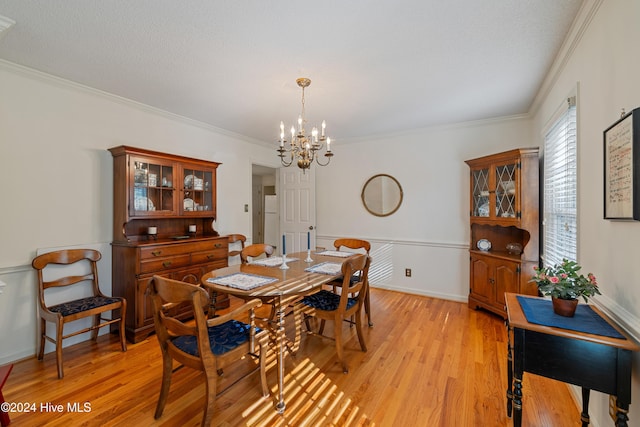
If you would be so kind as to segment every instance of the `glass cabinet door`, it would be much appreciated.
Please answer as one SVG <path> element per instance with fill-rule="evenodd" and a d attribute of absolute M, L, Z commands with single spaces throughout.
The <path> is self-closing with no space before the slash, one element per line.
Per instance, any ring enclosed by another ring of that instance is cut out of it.
<path fill-rule="evenodd" d="M 184 189 L 183 193 L 184 195 L 181 207 L 184 213 L 197 212 L 210 214 L 214 210 L 213 202 L 214 186 L 212 170 L 202 170 L 193 168 L 185 167 L 183 172 L 184 174 Z"/>
<path fill-rule="evenodd" d="M 143 158 L 132 158 L 133 166 L 133 181 L 134 185 L 133 200 L 130 204 L 131 215 L 135 216 L 156 215 L 164 213 L 170 213 L 174 211 L 174 189 L 173 184 L 174 169 L 173 165 L 160 164 L 151 162 Z"/>
<path fill-rule="evenodd" d="M 495 192 L 496 197 L 495 212 L 495 217 L 508 218 L 516 218 L 516 197 L 517 193 L 516 188 L 516 177 L 517 163 L 509 163 L 511 164 L 497 165 L 495 168 L 495 183 L 496 187 Z"/>
<path fill-rule="evenodd" d="M 489 172 L 489 168 L 477 169 L 472 170 L 472 204 L 471 208 L 472 212 L 472 216 L 481 217 L 489 217 L 490 211 Z"/>

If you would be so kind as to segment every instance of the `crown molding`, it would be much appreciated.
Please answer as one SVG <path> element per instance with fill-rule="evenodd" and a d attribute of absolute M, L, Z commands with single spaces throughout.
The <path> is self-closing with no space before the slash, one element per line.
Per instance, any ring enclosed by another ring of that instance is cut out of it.
<path fill-rule="evenodd" d="M 36 80 L 59 87 L 77 91 L 102 98 L 108 101 L 112 102 L 144 112 L 152 114 L 174 121 L 196 127 L 215 133 L 227 136 L 235 139 L 239 139 L 246 142 L 263 146 L 267 145 L 272 146 L 272 144 L 243 135 L 193 119 L 173 113 L 133 100 L 62 78 L 34 69 L 8 61 L 0 59 L 0 68 L 18 75 Z"/>
<path fill-rule="evenodd" d="M 529 110 L 529 115 L 534 116 L 545 100 L 556 83 L 573 54 L 597 12 L 604 0 L 585 0 L 571 26 L 568 33 L 553 62 L 551 67 L 544 80 Z"/>
<path fill-rule="evenodd" d="M 512 121 L 528 120 L 533 116 L 529 113 L 515 115 L 494 117 L 486 119 L 452 123 L 409 129 L 397 132 L 349 138 L 340 138 L 340 144 L 349 144 L 354 143 L 369 142 L 373 140 L 381 140 L 407 136 L 418 135 L 428 132 L 434 132 L 438 131 L 471 128 Z"/>

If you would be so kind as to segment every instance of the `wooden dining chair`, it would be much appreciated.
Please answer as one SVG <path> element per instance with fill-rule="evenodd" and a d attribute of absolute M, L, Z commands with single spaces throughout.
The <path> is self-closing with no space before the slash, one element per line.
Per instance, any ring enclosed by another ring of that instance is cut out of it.
<path fill-rule="evenodd" d="M 258 257 L 264 254 L 267 258 L 274 254 L 274 247 L 270 245 L 262 243 L 255 244 L 249 245 L 243 248 L 240 254 L 242 262 L 245 264 L 249 262 L 249 258 L 253 258 Z"/>
<path fill-rule="evenodd" d="M 243 264 L 248 264 L 251 258 L 255 258 L 264 255 L 268 258 L 272 256 L 275 250 L 273 246 L 266 244 L 259 243 L 261 244 L 255 244 L 249 245 L 242 249 L 241 254 L 241 259 Z M 266 320 L 272 322 L 275 318 L 276 311 L 275 308 L 275 299 L 271 299 L 269 300 L 263 300 L 263 303 L 270 306 L 270 312 L 268 317 L 261 320 Z"/>
<path fill-rule="evenodd" d="M 344 321 L 355 323 L 358 339 L 362 350 L 366 353 L 367 349 L 362 330 L 362 309 L 368 285 L 368 272 L 371 260 L 370 256 L 363 254 L 359 254 L 344 261 L 342 267 L 343 280 L 341 293 L 337 294 L 329 290 L 324 289 L 314 294 L 306 296 L 294 306 L 294 315 L 296 327 L 296 333 L 294 347 L 297 348 L 301 338 L 301 328 L 305 325 L 308 333 L 330 338 L 323 334 L 326 320 L 332 320 L 334 328 L 333 340 L 335 340 L 336 351 L 344 373 L 348 373 L 348 367 L 344 355 L 342 332 Z M 312 316 L 321 320 L 318 333 L 312 332 L 309 320 Z M 355 282 L 350 279 L 357 276 L 359 280 Z"/>
<path fill-rule="evenodd" d="M 126 351 L 125 324 L 125 318 L 127 305 L 125 299 L 120 297 L 110 297 L 103 294 L 99 288 L 97 262 L 101 259 L 101 254 L 98 250 L 86 249 L 75 249 L 71 250 L 59 250 L 40 255 L 33 259 L 32 266 L 37 271 L 38 287 L 38 311 L 40 319 L 40 340 L 38 355 L 38 361 L 44 358 L 45 339 L 55 344 L 58 375 L 59 380 L 64 377 L 63 367 L 62 346 L 63 339 L 91 331 L 91 339 L 96 341 L 99 328 L 113 324 L 119 323 L 119 332 L 122 351 Z M 88 289 L 89 296 L 50 305 L 45 297 L 46 291 L 53 288 L 77 288 L 79 292 L 83 286 Z M 64 335 L 64 328 L 65 324 L 87 317 L 92 318 L 92 326 Z M 46 327 L 47 321 L 55 324 L 56 333 L 55 338 L 47 336 Z M 103 314 L 112 311 L 111 318 L 102 318 Z M 46 273 L 47 280 L 44 279 Z"/>
<path fill-rule="evenodd" d="M 207 319 L 204 310 L 208 303 L 208 296 L 205 290 L 194 285 L 154 275 L 149 287 L 152 302 L 155 331 L 162 352 L 163 364 L 162 383 L 154 417 L 161 418 L 167 400 L 172 376 L 174 359 L 183 366 L 202 371 L 205 375 L 206 393 L 205 406 L 201 426 L 206 427 L 211 425 L 214 414 L 214 404 L 216 397 L 226 389 L 216 393 L 219 373 L 225 365 L 241 359 L 246 355 L 255 356 L 257 348 L 258 366 L 244 375 L 241 379 L 259 369 L 260 375 L 262 397 L 269 396 L 266 380 L 266 355 L 268 344 L 266 331 L 256 328 L 254 310 L 261 305 L 260 299 L 253 299 L 227 313 L 211 319 Z M 170 315 L 170 310 L 182 302 L 190 302 L 196 322 L 184 323 Z M 234 319 L 242 315 L 248 316 L 248 324 Z"/>
<path fill-rule="evenodd" d="M 363 250 L 368 255 L 370 255 L 371 244 L 368 241 L 354 238 L 339 238 L 334 241 L 334 246 L 336 251 L 340 251 L 344 247 L 355 250 Z M 371 315 L 370 302 L 370 290 L 367 286 L 367 293 L 365 296 L 365 304 L 364 308 L 366 313 L 369 327 L 373 326 Z M 342 280 L 340 280 L 329 283 L 334 286 L 334 290 L 342 284 Z M 353 277 L 352 280 L 357 281 L 358 277 Z"/>
<path fill-rule="evenodd" d="M 228 237 L 229 251 L 228 256 L 231 257 L 239 256 L 242 250 L 245 246 L 246 236 L 239 234 L 231 234 L 226 237 Z M 231 249 L 233 244 L 237 244 L 235 243 L 239 243 L 241 249 Z"/>

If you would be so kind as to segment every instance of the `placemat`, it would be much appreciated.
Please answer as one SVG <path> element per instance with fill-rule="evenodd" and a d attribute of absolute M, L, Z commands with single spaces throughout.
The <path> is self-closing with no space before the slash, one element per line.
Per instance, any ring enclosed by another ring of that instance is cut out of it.
<path fill-rule="evenodd" d="M 354 255 L 355 253 L 344 251 L 340 251 L 326 250 L 321 252 L 317 252 L 318 255 L 337 257 L 345 258 Z"/>
<path fill-rule="evenodd" d="M 328 262 L 325 262 L 306 268 L 305 271 L 323 274 L 332 275 L 337 275 L 341 273 L 342 269 L 342 264 L 340 263 Z"/>
<path fill-rule="evenodd" d="M 543 299 L 528 298 L 521 296 L 516 296 L 528 322 L 541 325 L 556 327 L 564 329 L 587 333 L 621 339 L 627 339 L 608 323 L 587 304 L 578 304 L 574 317 L 566 317 L 555 314 L 553 310 L 552 301 Z"/>
<path fill-rule="evenodd" d="M 275 257 L 263 258 L 255 261 L 251 261 L 250 264 L 270 267 L 279 266 L 281 265 L 283 261 L 282 257 L 277 256 Z M 297 258 L 291 258 L 287 257 L 285 261 L 290 262 L 296 261 L 299 259 Z"/>
<path fill-rule="evenodd" d="M 278 279 L 272 277 L 243 273 L 234 273 L 229 275 L 212 278 L 207 279 L 207 282 L 226 286 L 244 290 L 250 290 L 271 283 L 276 282 Z"/>

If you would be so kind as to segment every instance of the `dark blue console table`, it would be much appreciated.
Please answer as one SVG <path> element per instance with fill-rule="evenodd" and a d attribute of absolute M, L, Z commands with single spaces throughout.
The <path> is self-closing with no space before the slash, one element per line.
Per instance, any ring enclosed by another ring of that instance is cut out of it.
<path fill-rule="evenodd" d="M 522 384 L 523 372 L 528 372 L 582 387 L 583 405 L 581 419 L 583 427 L 587 427 L 589 423 L 588 407 L 590 390 L 595 390 L 617 397 L 617 409 L 615 426 L 620 427 L 627 426 L 628 418 L 627 414 L 631 398 L 631 376 L 632 352 L 640 350 L 639 346 L 611 320 L 595 309 L 596 318 L 588 320 L 602 323 L 602 329 L 595 329 L 590 322 L 587 328 L 581 327 L 582 319 L 577 317 L 561 327 L 546 325 L 554 323 L 553 319 L 547 323 L 547 309 L 552 313 L 551 302 L 540 298 L 519 296 L 507 292 L 505 296 L 508 319 L 508 369 L 507 414 L 511 417 L 513 411 L 513 426 L 520 427 L 522 420 Z M 580 331 L 580 329 L 597 330 L 604 335 Z M 521 302 L 518 298 L 528 298 Z M 610 328 L 611 333 L 606 332 L 606 328 Z M 562 322 L 566 319 L 555 319 Z"/>

